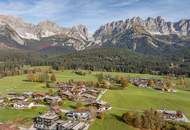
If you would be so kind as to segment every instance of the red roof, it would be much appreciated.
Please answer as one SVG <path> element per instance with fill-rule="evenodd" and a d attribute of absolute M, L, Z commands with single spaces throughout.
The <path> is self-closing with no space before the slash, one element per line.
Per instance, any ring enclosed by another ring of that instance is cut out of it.
<path fill-rule="evenodd" d="M 43 93 L 37 92 L 39 93 L 33 93 L 33 96 L 38 97 L 45 97 L 46 95 L 47 94 Z"/>

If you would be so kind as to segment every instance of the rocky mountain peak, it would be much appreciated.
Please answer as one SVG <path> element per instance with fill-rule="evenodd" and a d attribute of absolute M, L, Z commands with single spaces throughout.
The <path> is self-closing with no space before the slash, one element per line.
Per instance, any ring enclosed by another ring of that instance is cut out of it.
<path fill-rule="evenodd" d="M 40 22 L 37 26 L 37 28 L 39 28 L 43 30 L 50 30 L 55 32 L 56 31 L 62 31 L 60 30 L 64 29 L 55 23 L 51 21 L 47 20 L 46 21 Z"/>
<path fill-rule="evenodd" d="M 0 21 L 3 21 L 13 25 L 13 24 L 17 25 L 23 23 L 24 23 L 23 19 L 20 17 L 8 15 L 0 15 Z"/>
<path fill-rule="evenodd" d="M 78 26 L 73 26 L 71 29 L 69 34 L 71 35 L 75 35 L 74 36 L 83 38 L 83 40 L 88 40 L 88 30 L 86 26 L 84 25 L 76 25 Z"/>
<path fill-rule="evenodd" d="M 29 45 L 33 47 L 31 44 L 35 42 L 36 46 L 41 45 L 46 45 L 45 47 L 49 46 L 53 47 L 58 46 L 69 48 L 72 48 L 76 50 L 83 50 L 89 47 L 96 46 L 100 46 L 104 45 L 104 43 L 108 44 L 110 43 L 116 47 L 118 43 L 120 47 L 121 46 L 135 42 L 134 47 L 138 48 L 139 45 L 143 46 L 141 43 L 147 44 L 147 46 L 151 45 L 153 47 L 157 47 L 159 43 L 164 43 L 171 44 L 182 41 L 174 39 L 171 35 L 177 35 L 177 37 L 184 36 L 190 36 L 190 20 L 186 19 L 183 19 L 177 22 L 169 22 L 160 16 L 154 18 L 149 16 L 146 20 L 139 17 L 134 17 L 130 19 L 115 21 L 113 21 L 102 26 L 91 36 L 89 36 L 88 30 L 86 26 L 81 24 L 82 25 L 77 25 L 70 28 L 66 28 L 62 27 L 51 21 L 47 20 L 39 23 L 40 24 L 35 25 L 25 22 L 19 17 L 9 16 L 0 15 L 0 36 L 9 36 L 6 38 L 11 38 L 20 45 Z M 169 42 L 165 40 L 170 38 Z"/>
<path fill-rule="evenodd" d="M 0 25 L 0 36 L 3 40 L 4 41 L 0 43 L 2 43 L 12 41 L 10 42 L 14 41 L 18 44 L 20 45 L 24 45 L 25 44 L 24 40 L 20 37 L 14 29 L 6 23 L 4 23 Z M 7 37 L 7 41 L 6 39 Z"/>
<path fill-rule="evenodd" d="M 139 23 L 137 24 L 142 24 L 143 21 L 144 20 L 139 17 L 133 17 L 132 19 L 128 19 L 131 23 L 135 24 Z"/>
<path fill-rule="evenodd" d="M 59 26 L 55 23 L 51 21 L 47 20 L 46 21 L 40 22 L 36 27 L 36 29 L 35 27 L 37 33 L 39 37 L 47 37 L 55 35 L 59 35 L 64 33 L 67 31 L 65 30 L 61 27 Z"/>
<path fill-rule="evenodd" d="M 148 18 L 144 20 L 139 17 L 134 17 L 131 19 L 126 19 L 125 22 L 121 21 L 112 22 L 100 27 L 95 33 L 94 36 L 96 38 L 104 37 L 106 35 L 114 35 L 118 32 L 124 32 L 126 31 L 133 26 L 134 26 L 138 25 L 143 27 L 146 31 L 153 35 L 167 35 L 171 34 L 182 35 L 190 35 L 190 20 L 182 20 L 178 22 L 169 22 L 165 21 L 165 19 L 160 16 L 159 16 L 155 18 L 151 17 L 148 17 Z"/>
<path fill-rule="evenodd" d="M 13 16 L 0 15 L 0 36 L 5 36 L 5 35 L 9 36 L 5 38 L 11 39 L 16 42 L 20 45 L 30 45 L 30 41 L 33 43 L 32 41 L 36 42 L 34 43 L 46 44 L 46 46 L 56 46 L 54 45 L 72 48 L 79 50 L 84 49 L 86 45 L 88 42 L 88 30 L 86 26 L 82 25 L 75 26 L 71 28 L 65 28 L 60 26 L 53 22 L 48 20 L 40 22 L 40 23 L 36 25 L 28 23 L 22 20 L 21 18 Z M 29 42 L 25 44 L 25 41 Z M 9 27 L 11 28 L 7 28 L 7 26 Z"/>
<path fill-rule="evenodd" d="M 174 24 L 174 26 L 176 30 L 176 32 L 180 33 L 182 35 L 190 35 L 190 19 L 183 19 L 178 22 Z"/>
<path fill-rule="evenodd" d="M 48 20 L 46 20 L 41 22 L 37 25 L 42 26 L 49 26 L 53 27 L 54 26 L 58 26 L 56 23 Z"/>
<path fill-rule="evenodd" d="M 87 34 L 88 32 L 88 30 L 86 26 L 81 24 L 73 27 L 72 28 L 72 29 L 80 32 L 84 34 Z"/>

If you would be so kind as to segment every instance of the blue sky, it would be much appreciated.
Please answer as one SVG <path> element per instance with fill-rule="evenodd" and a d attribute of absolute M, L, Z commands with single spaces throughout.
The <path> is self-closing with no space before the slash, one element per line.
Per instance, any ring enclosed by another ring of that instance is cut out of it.
<path fill-rule="evenodd" d="M 145 18 L 151 16 L 151 17 L 162 16 L 167 20 L 176 21 L 183 18 L 190 18 L 190 0 L 0 0 L 0 14 L 6 14 L 20 16 L 25 20 L 29 22 L 36 24 L 41 21 L 46 20 L 51 20 L 57 23 L 62 26 L 69 27 L 79 24 L 83 24 L 87 26 L 92 33 L 95 30 L 100 26 L 108 22 L 116 20 L 122 20 L 136 16 L 141 16 L 139 17 Z"/>

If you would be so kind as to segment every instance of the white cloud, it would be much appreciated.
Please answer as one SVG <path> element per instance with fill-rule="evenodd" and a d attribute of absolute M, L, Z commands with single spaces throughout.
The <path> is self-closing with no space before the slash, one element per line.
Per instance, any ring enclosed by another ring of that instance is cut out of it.
<path fill-rule="evenodd" d="M 128 6 L 132 4 L 136 4 L 134 3 L 141 1 L 139 0 L 127 0 L 123 1 L 119 1 L 115 2 L 110 6 L 115 7 L 121 7 Z"/>
<path fill-rule="evenodd" d="M 71 26 L 77 24 L 84 24 L 88 26 L 93 31 L 99 27 L 99 26 L 104 24 L 115 20 L 126 19 L 130 17 L 139 16 L 144 18 L 151 16 L 156 16 L 160 15 L 163 16 L 169 20 L 178 19 L 181 17 L 189 17 L 190 11 L 189 7 L 190 1 L 186 0 L 181 1 L 179 0 L 9 0 L 3 1 L 0 0 L 0 13 L 5 14 L 14 15 L 22 17 L 28 21 L 35 23 L 44 20 L 52 20 L 64 26 Z"/>

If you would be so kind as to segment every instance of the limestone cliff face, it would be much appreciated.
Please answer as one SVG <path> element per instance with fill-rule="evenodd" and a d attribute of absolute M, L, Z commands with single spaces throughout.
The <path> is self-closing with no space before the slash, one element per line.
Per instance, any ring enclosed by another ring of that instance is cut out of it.
<path fill-rule="evenodd" d="M 13 37 L 16 41 L 14 42 L 18 42 L 18 44 L 24 45 L 24 41 L 25 40 L 27 40 L 27 42 L 31 40 L 36 40 L 37 44 L 39 41 L 41 44 L 41 40 L 46 38 L 51 40 L 48 42 L 46 39 L 46 43 L 53 45 L 51 46 L 59 45 L 72 47 L 77 50 L 81 50 L 85 48 L 85 47 L 88 42 L 88 31 L 86 27 L 87 26 L 81 25 L 74 26 L 71 28 L 65 28 L 60 26 L 53 22 L 49 21 L 43 21 L 36 25 L 31 24 L 23 21 L 21 18 L 13 16 L 0 15 L 0 26 L 2 26 L 3 27 L 5 25 L 10 28 L 12 29 L 12 33 L 16 33 L 17 34 L 13 36 L 15 36 L 18 38 Z M 27 45 L 31 43 L 26 43 L 25 45 Z M 6 29 L 4 27 L 4 31 L 4 33 Z M 62 40 L 59 39 L 62 38 Z M 52 37 L 54 38 L 49 38 Z"/>
<path fill-rule="evenodd" d="M 190 20 L 181 20 L 177 22 L 169 22 L 165 21 L 162 17 L 158 16 L 160 17 L 152 18 L 150 17 L 144 20 L 139 17 L 135 17 L 131 19 L 128 19 L 124 21 L 118 21 L 105 24 L 107 25 L 102 26 L 94 33 L 94 37 L 96 41 L 99 41 L 99 46 L 106 46 L 123 47 L 127 46 L 129 48 L 136 50 L 136 49 L 140 50 L 143 48 L 147 51 L 150 49 L 154 48 L 158 48 L 165 45 L 174 45 L 172 44 L 182 45 L 189 44 L 190 42 L 188 37 L 190 37 Z M 183 38 L 186 37 L 186 39 Z"/>
<path fill-rule="evenodd" d="M 95 33 L 94 36 L 97 39 L 103 37 L 104 35 L 113 34 L 113 35 L 117 33 L 118 32 L 122 32 L 127 30 L 136 25 L 141 26 L 148 32 L 152 35 L 167 35 L 171 34 L 184 35 L 190 35 L 190 20 L 181 20 L 177 22 L 168 22 L 166 21 L 161 17 L 160 16 L 155 18 L 150 17 L 144 20 L 139 17 L 135 17 L 131 19 L 128 19 L 124 21 L 120 21 L 112 22 L 100 27 Z"/>
<path fill-rule="evenodd" d="M 177 22 L 169 22 L 165 20 L 160 16 L 155 18 L 150 17 L 145 20 L 139 17 L 135 17 L 131 19 L 129 19 L 112 22 L 100 27 L 92 36 L 89 36 L 88 30 L 86 26 L 82 25 L 78 25 L 68 28 L 62 27 L 51 21 L 43 21 L 36 25 L 26 22 L 18 17 L 12 16 L 0 15 L 0 43 L 3 44 L 3 47 L 8 47 L 13 45 L 13 47 L 18 47 L 22 46 L 31 49 L 36 49 L 56 47 L 65 48 L 69 48 L 73 49 L 77 51 L 86 49 L 90 48 L 101 47 L 127 47 L 133 50 L 140 50 L 143 48 L 145 50 L 162 47 L 165 45 L 171 45 L 175 44 L 180 45 L 185 45 L 190 43 L 190 20 L 184 19 Z"/>

